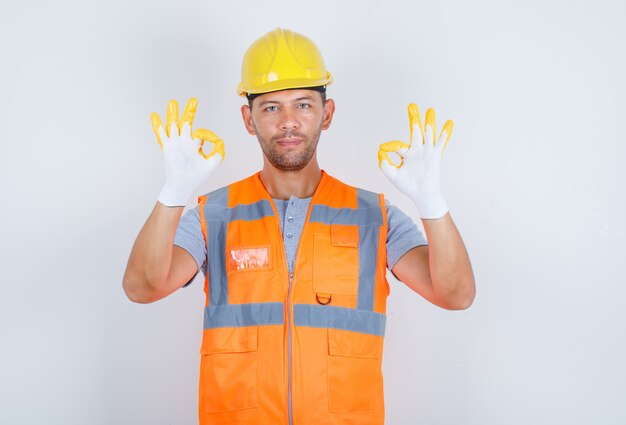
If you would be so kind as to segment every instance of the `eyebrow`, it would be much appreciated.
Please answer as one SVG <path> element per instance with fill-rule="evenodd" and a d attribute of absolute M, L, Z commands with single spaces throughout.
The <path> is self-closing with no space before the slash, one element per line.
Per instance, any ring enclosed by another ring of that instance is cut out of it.
<path fill-rule="evenodd" d="M 263 106 L 269 104 L 279 104 L 281 103 L 275 100 L 265 100 L 259 104 L 259 106 Z M 312 100 L 312 96 L 303 96 L 293 100 L 291 103 L 300 102 L 298 101 L 307 100 Z"/>

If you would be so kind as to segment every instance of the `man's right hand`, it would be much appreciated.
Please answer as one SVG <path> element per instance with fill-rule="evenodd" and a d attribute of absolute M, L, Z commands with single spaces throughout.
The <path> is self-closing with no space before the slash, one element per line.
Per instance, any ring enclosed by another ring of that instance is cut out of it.
<path fill-rule="evenodd" d="M 178 104 L 176 100 L 170 101 L 167 108 L 165 129 L 157 112 L 151 114 L 152 126 L 164 156 L 165 173 L 166 179 L 164 186 L 158 197 L 158 201 L 167 207 L 184 207 L 193 193 L 201 184 L 207 180 L 213 171 L 224 159 L 224 143 L 215 133 L 206 129 L 198 129 L 192 132 L 192 126 L 197 107 L 197 101 L 194 97 L 188 101 L 180 121 L 178 115 Z M 204 142 L 209 142 L 213 144 L 213 149 L 207 155 L 203 149 Z"/>

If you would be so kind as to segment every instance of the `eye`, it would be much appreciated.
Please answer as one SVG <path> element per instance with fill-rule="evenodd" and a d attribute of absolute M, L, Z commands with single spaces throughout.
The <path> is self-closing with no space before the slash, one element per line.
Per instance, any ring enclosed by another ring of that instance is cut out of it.
<path fill-rule="evenodd" d="M 278 110 L 278 107 L 274 105 L 270 106 L 269 106 L 265 108 L 265 111 L 268 112 L 274 112 Z"/>
<path fill-rule="evenodd" d="M 312 106 L 310 104 L 306 103 L 300 103 L 299 105 L 298 103 L 298 108 L 303 109 L 308 109 Z"/>

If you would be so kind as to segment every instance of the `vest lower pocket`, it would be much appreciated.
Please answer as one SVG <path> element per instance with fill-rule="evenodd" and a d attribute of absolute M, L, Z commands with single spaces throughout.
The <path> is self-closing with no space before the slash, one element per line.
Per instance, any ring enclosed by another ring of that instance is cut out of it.
<path fill-rule="evenodd" d="M 352 413 L 372 411 L 375 407 L 375 403 L 381 381 L 382 337 L 354 332 L 334 329 L 328 329 L 329 354 L 328 359 L 328 389 L 329 411 L 335 413 Z"/>
<path fill-rule="evenodd" d="M 233 411 L 257 407 L 257 376 L 258 370 L 257 345 L 258 327 L 246 327 L 244 328 L 222 328 L 205 330 L 203 343 L 201 351 L 200 390 L 200 397 L 201 409 L 206 413 Z"/>

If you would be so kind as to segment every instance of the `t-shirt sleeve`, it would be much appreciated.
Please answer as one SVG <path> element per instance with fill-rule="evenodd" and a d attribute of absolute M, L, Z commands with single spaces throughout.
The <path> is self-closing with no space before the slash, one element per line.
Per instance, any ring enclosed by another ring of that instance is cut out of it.
<path fill-rule="evenodd" d="M 386 206 L 388 226 L 388 231 L 386 244 L 387 256 L 387 267 L 391 270 L 402 256 L 411 249 L 418 246 L 428 245 L 426 238 L 413 221 L 403 212 L 398 208 L 392 205 L 386 199 Z"/>
<path fill-rule="evenodd" d="M 205 241 L 201 230 L 200 217 L 198 211 L 198 207 L 191 209 L 182 216 L 175 234 L 174 241 L 174 245 L 181 247 L 190 253 L 197 263 L 198 269 L 204 271 L 204 266 L 207 254 Z"/>

